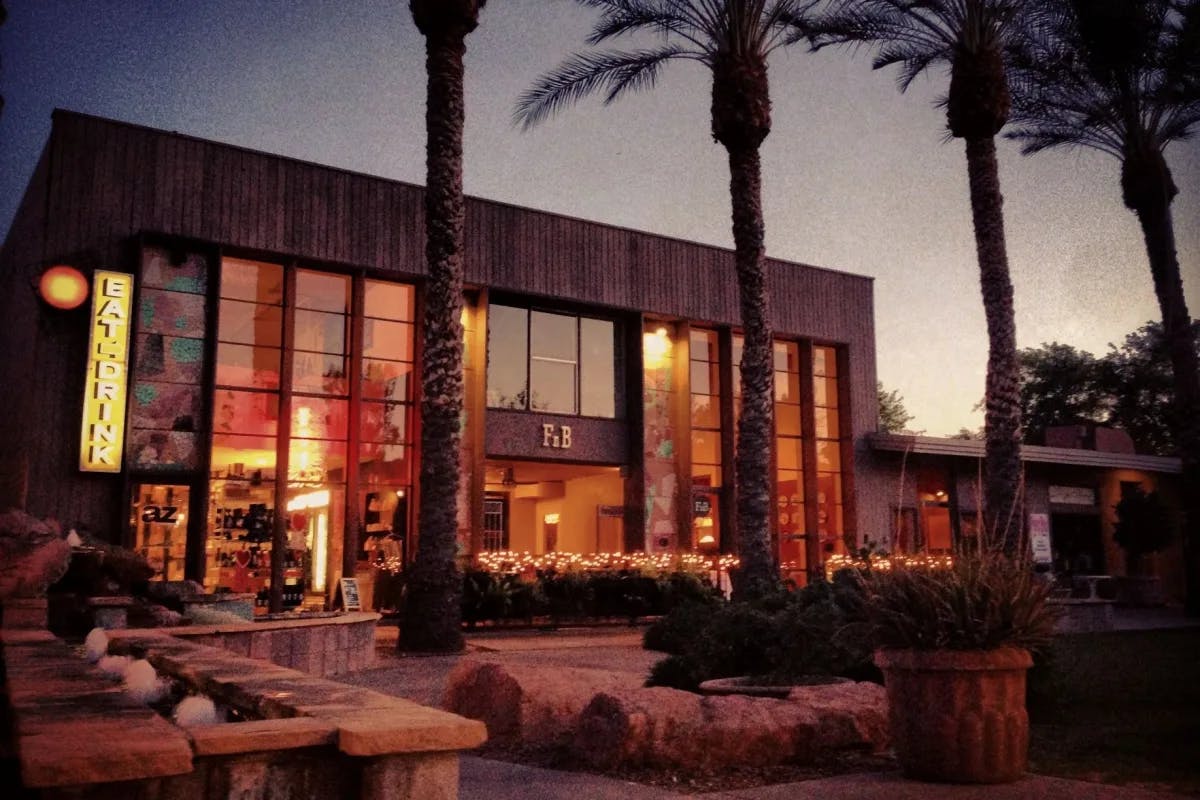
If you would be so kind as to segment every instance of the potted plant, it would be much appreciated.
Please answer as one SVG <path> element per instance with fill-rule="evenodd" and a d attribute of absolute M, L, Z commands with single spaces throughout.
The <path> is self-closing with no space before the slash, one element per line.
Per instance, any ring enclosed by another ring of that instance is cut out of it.
<path fill-rule="evenodd" d="M 1124 551 L 1126 558 L 1126 575 L 1118 579 L 1118 597 L 1127 605 L 1140 606 L 1161 605 L 1164 601 L 1160 578 L 1148 566 L 1148 555 L 1162 550 L 1172 541 L 1174 532 L 1172 516 L 1158 492 L 1146 492 L 1138 485 L 1123 486 L 1122 499 L 1116 505 L 1116 525 L 1113 538 Z"/>
<path fill-rule="evenodd" d="M 959 553 L 950 567 L 892 565 L 891 569 L 875 569 L 862 574 L 868 624 L 876 645 L 875 662 L 883 672 L 888 698 L 890 727 L 897 756 L 906 777 L 932 781 L 968 783 L 1000 783 L 1019 779 L 1027 769 L 1028 721 L 1025 706 L 1026 671 L 1032 664 L 1031 651 L 1047 644 L 1054 631 L 1055 613 L 1047 603 L 1052 588 L 1035 575 L 1030 564 L 995 553 Z"/>

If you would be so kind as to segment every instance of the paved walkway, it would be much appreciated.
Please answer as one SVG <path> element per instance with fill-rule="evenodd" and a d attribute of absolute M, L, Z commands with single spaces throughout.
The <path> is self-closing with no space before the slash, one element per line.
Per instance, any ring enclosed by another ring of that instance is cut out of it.
<path fill-rule="evenodd" d="M 985 800 L 1170 800 L 1184 796 L 1171 793 L 1032 775 L 1014 783 L 994 786 L 945 785 L 906 780 L 897 773 L 858 773 L 834 777 L 723 792 L 689 795 L 695 800 L 971 800 L 978 798 Z M 555 771 L 468 756 L 461 758 L 460 800 L 675 800 L 683 795 L 666 790 L 588 774 Z"/>
<path fill-rule="evenodd" d="M 462 658 L 604 669 L 627 676 L 631 685 L 641 685 L 650 667 L 662 655 L 641 650 L 641 630 L 603 628 L 560 631 L 509 631 L 468 635 L 466 654 L 453 656 L 400 656 L 395 652 L 396 628 L 378 627 L 376 667 L 339 678 L 343 681 L 438 707 L 448 672 Z M 862 800 L 1075 800 L 1168 800 L 1182 795 L 1127 786 L 1117 786 L 1031 775 L 1013 784 L 986 787 L 931 784 L 906 780 L 897 773 L 856 773 L 842 776 L 690 796 L 707 800 L 829 800 L 839 798 Z M 460 800 L 665 800 L 685 796 L 675 792 L 586 773 L 556 771 L 465 755 L 461 760 Z M 1149 610 L 1126 616 L 1120 629 L 1171 627 L 1189 622 L 1169 611 Z"/>

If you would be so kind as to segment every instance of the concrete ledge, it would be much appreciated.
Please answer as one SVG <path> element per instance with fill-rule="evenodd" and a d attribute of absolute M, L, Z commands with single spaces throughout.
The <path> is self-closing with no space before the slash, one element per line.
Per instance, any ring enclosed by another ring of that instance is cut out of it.
<path fill-rule="evenodd" d="M 308 718 L 291 718 L 293 719 L 251 721 L 222 725 L 192 726 L 185 729 L 190 737 L 194 753 L 199 756 L 226 755 L 329 745 L 336 742 L 337 728 L 327 721 Z"/>
<path fill-rule="evenodd" d="M 0 631 L 17 752 L 25 787 L 67 792 L 71 796 L 155 796 L 201 800 L 229 794 L 234 784 L 261 787 L 269 772 L 272 789 L 281 795 L 375 798 L 453 798 L 457 796 L 457 751 L 480 745 L 487 737 L 483 723 L 361 688 L 349 686 L 155 630 L 110 632 L 110 652 L 145 657 L 161 672 L 262 720 L 180 728 L 128 698 L 114 682 L 104 678 L 63 642 L 44 631 Z"/>
<path fill-rule="evenodd" d="M 330 724 L 337 731 L 339 749 L 349 755 L 362 756 L 467 749 L 479 746 L 487 737 L 484 723 L 365 689 L 353 687 L 206 646 L 176 639 L 158 632 L 127 632 L 113 637 L 110 652 L 143 655 L 160 671 L 183 679 L 217 700 L 261 715 L 270 720 L 287 720 L 297 717 L 311 718 Z"/>
<path fill-rule="evenodd" d="M 30 788 L 60 787 L 179 775 L 192 771 L 192 751 L 186 734 L 151 711 L 131 700 L 95 672 L 63 643 L 51 637 L 16 636 L 5 630 L 3 637 L 3 651 L 15 737 L 23 783 Z"/>
<path fill-rule="evenodd" d="M 369 668 L 374 662 L 375 647 L 374 628 L 381 615 L 367 612 L 352 612 L 333 616 L 213 625 L 197 625 L 169 628 L 135 629 L 111 632 L 110 636 L 119 637 L 161 635 L 224 649 L 238 655 L 262 660 L 320 677 L 329 677 Z"/>

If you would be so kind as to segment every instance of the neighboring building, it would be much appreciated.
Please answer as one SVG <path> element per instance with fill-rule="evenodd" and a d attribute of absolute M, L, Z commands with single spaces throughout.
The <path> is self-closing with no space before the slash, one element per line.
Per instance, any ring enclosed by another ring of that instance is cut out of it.
<path fill-rule="evenodd" d="M 1178 479 L 1182 464 L 1178 458 L 1136 454 L 1126 433 L 1093 425 L 1064 426 L 1046 431 L 1047 446 L 1023 445 L 1025 518 L 1018 521 L 1026 532 L 1049 532 L 1049 564 L 1057 574 L 1126 575 L 1125 555 L 1113 539 L 1116 518 L 1115 508 L 1126 488 L 1135 485 L 1146 491 L 1159 491 L 1170 506 L 1179 510 Z M 891 487 L 889 539 L 876 543 L 888 551 L 945 553 L 978 540 L 984 441 L 876 433 L 868 438 L 875 453 L 874 468 Z M 1179 537 L 1153 560 L 1168 598 L 1181 601 L 1184 594 L 1181 543 Z"/>
<path fill-rule="evenodd" d="M 261 592 L 272 566 L 285 576 L 287 604 L 331 598 L 337 578 L 363 566 L 367 541 L 386 542 L 405 559 L 416 531 L 423 246 L 422 191 L 420 187 L 60 110 L 0 255 L 3 350 L 0 376 L 9 408 L 0 423 L 7 453 L 0 465 L 0 506 L 16 505 L 144 550 L 166 578 L 192 577 L 210 587 Z M 737 409 L 738 307 L 731 251 L 477 199 L 467 199 L 465 252 L 467 389 L 460 530 L 462 552 L 732 552 L 733 448 Z M 776 341 L 776 432 L 773 534 L 786 569 L 801 575 L 867 532 L 886 529 L 888 484 L 864 466 L 877 412 L 871 278 L 771 260 L 768 279 Z M 78 310 L 58 310 L 38 299 L 37 282 L 49 267 L 62 264 L 86 275 L 93 295 Z"/>

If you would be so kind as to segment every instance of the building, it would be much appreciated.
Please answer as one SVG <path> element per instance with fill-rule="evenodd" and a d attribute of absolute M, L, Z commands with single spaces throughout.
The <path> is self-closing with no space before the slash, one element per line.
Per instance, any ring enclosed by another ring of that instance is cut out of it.
<path fill-rule="evenodd" d="M 1022 446 L 1024 510 L 1023 529 L 1035 541 L 1040 532 L 1044 544 L 1037 558 L 1059 575 L 1130 575 L 1129 565 L 1114 537 L 1117 519 L 1116 506 L 1131 487 L 1159 493 L 1176 514 L 1181 507 L 1178 478 L 1182 468 L 1180 458 L 1137 454 L 1129 437 L 1121 431 L 1090 425 L 1064 425 L 1046 431 L 1046 444 Z M 875 455 L 871 469 L 890 486 L 888 540 L 874 542 L 888 552 L 948 553 L 978 540 L 984 441 L 892 434 L 872 434 L 868 438 Z M 1185 592 L 1181 538 L 1177 535 L 1167 549 L 1152 558 L 1151 570 L 1160 577 L 1165 600 L 1182 601 Z"/>
<path fill-rule="evenodd" d="M 0 255 L 4 341 L 0 378 L 10 405 L 0 424 L 8 452 L 0 468 L 0 506 L 16 505 L 146 551 L 164 578 L 195 578 L 209 587 L 261 592 L 272 570 L 285 578 L 288 604 L 330 599 L 338 578 L 361 568 L 368 547 L 384 542 L 405 559 L 415 535 L 419 375 L 424 262 L 421 187 L 60 110 Z M 713 553 L 732 551 L 732 475 L 739 338 L 731 251 L 472 198 L 466 219 L 466 406 L 460 529 L 461 551 Z M 769 286 L 776 337 L 775 538 L 782 563 L 800 575 L 887 522 L 883 482 L 857 463 L 869 459 L 867 436 L 877 425 L 871 278 L 770 260 Z M 39 281 L 57 264 L 81 271 L 92 295 L 74 311 L 55 308 L 40 298 Z"/>

